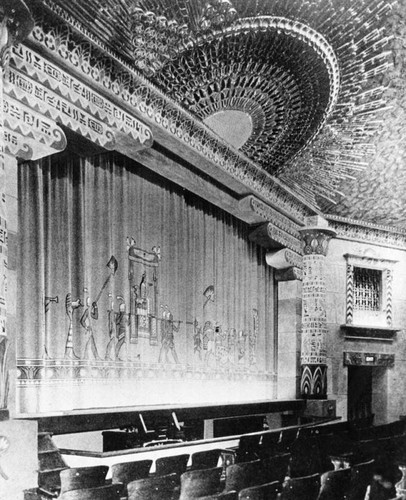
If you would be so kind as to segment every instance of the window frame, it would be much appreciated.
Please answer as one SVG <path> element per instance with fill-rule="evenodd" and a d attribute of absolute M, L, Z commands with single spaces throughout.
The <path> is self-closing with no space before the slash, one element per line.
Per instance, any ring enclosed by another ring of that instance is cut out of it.
<path fill-rule="evenodd" d="M 395 263 L 399 262 L 395 260 L 350 254 L 345 254 L 346 264 L 346 325 L 360 325 L 380 327 L 393 327 L 393 312 L 392 287 Z M 355 302 L 355 291 L 354 268 L 381 271 L 381 280 L 380 306 L 378 310 L 366 310 L 356 307 Z"/>

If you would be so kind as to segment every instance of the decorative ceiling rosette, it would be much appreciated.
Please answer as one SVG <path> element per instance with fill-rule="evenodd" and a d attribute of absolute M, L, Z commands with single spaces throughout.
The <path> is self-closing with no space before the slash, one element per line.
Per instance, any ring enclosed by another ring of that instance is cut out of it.
<path fill-rule="evenodd" d="M 385 108 L 383 76 L 391 64 L 390 38 L 384 29 L 395 2 L 379 0 L 90 0 L 53 0 L 78 19 L 101 41 L 140 71 L 154 84 L 227 142 L 232 149 L 299 193 L 334 201 L 340 195 L 339 184 L 365 167 L 374 150 L 373 141 L 382 124 L 378 117 Z"/>
<path fill-rule="evenodd" d="M 269 172 L 273 174 L 312 139 L 333 109 L 339 90 L 339 70 L 337 60 L 332 49 L 323 37 L 304 24 L 286 19 L 265 16 L 257 18 L 247 18 L 235 21 L 230 27 L 203 35 L 179 57 L 165 65 L 156 78 L 171 96 L 223 137 L 228 137 L 228 142 Z M 227 135 L 244 120 L 247 124 L 243 128 L 246 133 L 232 139 Z"/>

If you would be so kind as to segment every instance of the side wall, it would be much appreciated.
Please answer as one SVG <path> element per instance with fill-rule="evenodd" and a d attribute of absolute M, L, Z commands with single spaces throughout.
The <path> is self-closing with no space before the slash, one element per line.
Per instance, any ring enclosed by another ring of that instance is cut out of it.
<path fill-rule="evenodd" d="M 347 418 L 348 367 L 344 365 L 343 357 L 345 352 L 388 354 L 394 354 L 394 367 L 379 367 L 373 368 L 372 394 L 372 410 L 375 414 L 375 424 L 398 419 L 400 415 L 406 414 L 406 402 L 404 395 L 406 388 L 406 340 L 405 336 L 406 320 L 406 251 L 394 249 L 374 244 L 351 241 L 337 237 L 331 241 L 326 263 L 327 310 L 328 334 L 327 344 L 328 348 L 328 384 L 329 398 L 337 400 L 337 415 Z M 340 326 L 346 324 L 346 305 L 347 301 L 346 286 L 346 261 L 345 254 L 351 254 L 361 257 L 370 257 L 374 259 L 395 260 L 393 275 L 393 327 L 400 330 L 394 334 L 393 340 L 379 340 L 351 339 L 345 338 L 345 332 Z"/>

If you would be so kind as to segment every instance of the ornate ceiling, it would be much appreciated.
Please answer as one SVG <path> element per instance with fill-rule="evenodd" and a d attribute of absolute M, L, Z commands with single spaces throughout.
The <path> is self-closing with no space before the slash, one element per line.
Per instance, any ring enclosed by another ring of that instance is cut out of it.
<path fill-rule="evenodd" d="M 143 74 L 149 81 L 228 142 L 230 147 L 297 192 L 317 201 L 324 211 L 386 223 L 385 210 L 372 217 L 368 216 L 379 191 L 379 179 L 386 167 L 380 137 L 385 136 L 387 101 L 397 100 L 403 66 L 392 56 L 400 49 L 398 39 L 404 25 L 402 14 L 406 9 L 402 2 L 377 0 L 72 0 L 55 0 L 85 26 L 92 34 Z M 386 157 L 395 145 L 389 140 Z M 377 185 L 371 189 L 369 182 L 374 180 Z M 366 194 L 370 204 L 361 196 Z"/>

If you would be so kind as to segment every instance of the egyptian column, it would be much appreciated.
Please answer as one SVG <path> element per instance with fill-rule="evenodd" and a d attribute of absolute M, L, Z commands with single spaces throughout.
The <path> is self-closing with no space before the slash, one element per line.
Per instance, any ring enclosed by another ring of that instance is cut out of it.
<path fill-rule="evenodd" d="M 303 242 L 303 272 L 302 295 L 302 329 L 301 352 L 301 374 L 300 391 L 302 397 L 312 399 L 327 399 L 327 379 L 326 344 L 327 330 L 326 307 L 325 261 L 330 239 L 335 236 L 335 231 L 329 228 L 326 220 L 319 216 L 306 218 L 306 226 L 300 230 Z"/>

